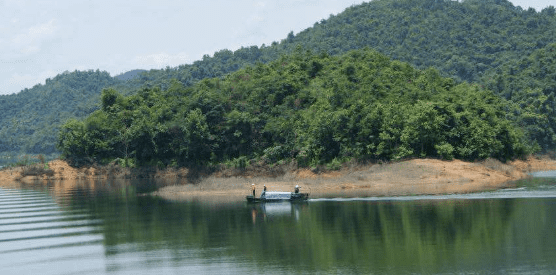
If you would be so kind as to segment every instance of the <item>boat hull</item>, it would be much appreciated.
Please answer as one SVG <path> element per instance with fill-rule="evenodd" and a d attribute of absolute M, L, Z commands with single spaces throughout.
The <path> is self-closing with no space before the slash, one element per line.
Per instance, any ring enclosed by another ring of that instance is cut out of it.
<path fill-rule="evenodd" d="M 246 200 L 250 203 L 269 202 L 296 201 L 304 201 L 308 200 L 309 194 L 307 193 L 291 193 L 291 195 L 286 197 L 282 196 L 283 197 L 275 197 L 271 196 L 265 197 L 266 196 L 260 197 L 255 197 L 251 195 L 246 196 Z"/>

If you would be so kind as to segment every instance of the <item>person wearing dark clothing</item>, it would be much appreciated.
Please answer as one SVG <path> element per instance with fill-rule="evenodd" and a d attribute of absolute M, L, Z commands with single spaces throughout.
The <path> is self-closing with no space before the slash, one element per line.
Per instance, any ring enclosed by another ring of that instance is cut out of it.
<path fill-rule="evenodd" d="M 263 187 L 263 192 L 261 194 L 261 198 L 265 196 L 266 191 L 267 189 L 265 184 Z"/>

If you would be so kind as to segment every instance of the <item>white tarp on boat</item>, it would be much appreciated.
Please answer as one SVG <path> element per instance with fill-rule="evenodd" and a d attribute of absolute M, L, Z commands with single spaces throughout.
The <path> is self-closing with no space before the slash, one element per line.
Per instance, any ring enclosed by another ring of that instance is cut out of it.
<path fill-rule="evenodd" d="M 291 192 L 265 192 L 264 198 L 267 200 L 289 200 L 291 197 Z"/>

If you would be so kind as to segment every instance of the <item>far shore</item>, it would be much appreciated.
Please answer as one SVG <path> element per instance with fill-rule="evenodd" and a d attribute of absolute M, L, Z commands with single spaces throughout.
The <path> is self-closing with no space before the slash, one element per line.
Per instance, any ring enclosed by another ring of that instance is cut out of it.
<path fill-rule="evenodd" d="M 115 166 L 74 168 L 61 160 L 54 160 L 45 165 L 48 169 L 47 173 L 36 175 L 25 171 L 25 167 L 7 168 L 0 170 L 0 186 L 8 187 L 53 182 L 100 181 L 111 179 L 119 179 L 146 178 L 164 182 L 159 189 L 151 194 L 169 200 L 219 200 L 233 201 L 242 200 L 250 193 L 251 185 L 255 184 L 258 196 L 266 184 L 267 191 L 293 191 L 295 185 L 300 185 L 302 192 L 310 192 L 310 198 L 343 197 L 361 197 L 458 194 L 510 188 L 515 186 L 515 181 L 529 177 L 528 173 L 539 171 L 556 170 L 556 161 L 547 157 L 530 157 L 525 160 L 516 160 L 505 163 L 491 159 L 478 162 L 465 162 L 460 160 L 414 159 L 383 164 L 361 165 L 343 168 L 337 171 L 315 172 L 308 169 L 292 169 L 280 174 L 265 175 L 265 173 L 236 173 L 218 172 L 196 175 L 192 181 L 191 172 L 187 168 L 158 170 L 153 168 L 139 171 Z"/>

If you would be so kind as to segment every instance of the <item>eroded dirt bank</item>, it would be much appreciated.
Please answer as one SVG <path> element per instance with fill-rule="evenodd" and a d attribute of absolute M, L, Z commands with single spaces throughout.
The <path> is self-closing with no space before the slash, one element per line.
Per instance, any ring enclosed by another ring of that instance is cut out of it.
<path fill-rule="evenodd" d="M 241 200 L 248 193 L 252 184 L 256 185 L 258 195 L 265 184 L 269 191 L 275 190 L 286 191 L 293 190 L 295 185 L 301 186 L 301 191 L 311 193 L 311 197 L 338 197 L 390 196 L 431 194 L 466 193 L 512 187 L 513 181 L 526 178 L 528 172 L 548 170 L 556 170 L 556 161 L 548 158 L 529 157 L 526 161 L 518 160 L 504 164 L 496 160 L 488 160 L 474 163 L 457 160 L 445 161 L 434 159 L 416 159 L 393 163 L 352 167 L 333 172 L 315 173 L 306 169 L 295 169 L 278 176 L 264 176 L 270 173 L 238 173 L 242 176 L 224 171 L 207 174 L 197 174 L 184 168 L 160 170 L 154 168 L 138 169 L 129 169 L 116 166 L 73 168 L 63 161 L 57 160 L 48 163 L 46 172 L 39 173 L 35 170 L 22 167 L 0 170 L 0 186 L 7 186 L 17 184 L 36 184 L 42 182 L 56 181 L 69 183 L 78 180 L 92 180 L 146 178 L 165 180 L 166 184 L 153 194 L 171 200 L 182 200 L 198 198 L 228 200 Z"/>

